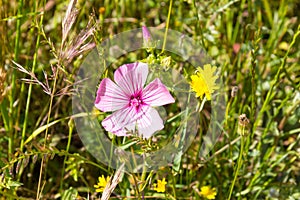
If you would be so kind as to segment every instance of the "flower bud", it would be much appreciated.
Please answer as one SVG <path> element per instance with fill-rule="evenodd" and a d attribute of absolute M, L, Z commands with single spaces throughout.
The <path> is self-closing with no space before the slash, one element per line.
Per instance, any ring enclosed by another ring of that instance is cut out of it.
<path fill-rule="evenodd" d="M 236 86 L 234 86 L 233 88 L 232 86 L 231 95 L 232 98 L 236 96 L 238 91 L 238 87 Z"/>
<path fill-rule="evenodd" d="M 146 26 L 142 26 L 142 30 L 143 36 L 144 46 L 146 47 L 150 47 L 151 37 L 151 35 L 147 27 Z"/>

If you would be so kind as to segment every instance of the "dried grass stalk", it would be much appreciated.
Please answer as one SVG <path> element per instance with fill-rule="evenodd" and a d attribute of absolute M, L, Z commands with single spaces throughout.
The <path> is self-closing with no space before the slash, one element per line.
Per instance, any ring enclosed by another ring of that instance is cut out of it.
<path fill-rule="evenodd" d="M 124 167 L 125 163 L 123 163 L 118 169 L 115 174 L 111 182 L 108 183 L 105 188 L 102 195 L 101 200 L 108 200 L 114 190 L 120 181 L 122 177 Z"/>

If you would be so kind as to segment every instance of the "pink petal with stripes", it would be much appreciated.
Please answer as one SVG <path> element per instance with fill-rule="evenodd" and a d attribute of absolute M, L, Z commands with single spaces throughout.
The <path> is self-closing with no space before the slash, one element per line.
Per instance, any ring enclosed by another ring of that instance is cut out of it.
<path fill-rule="evenodd" d="M 124 107 L 128 104 L 129 100 L 129 97 L 113 82 L 110 79 L 106 78 L 102 80 L 98 89 L 96 99 L 94 105 L 95 103 L 95 107 L 104 112 L 116 111 Z"/>
<path fill-rule="evenodd" d="M 154 80 L 148 85 L 144 88 L 143 93 L 143 102 L 149 105 L 154 106 L 160 106 L 172 103 L 176 102 L 175 101 L 175 100 L 171 95 L 167 88 L 162 83 L 157 77 L 155 80 Z"/>
<path fill-rule="evenodd" d="M 132 95 L 137 92 L 142 90 L 147 78 L 148 74 L 148 65 L 144 63 L 143 63 L 135 62 L 137 63 L 132 63 L 123 65 L 121 66 L 115 71 L 114 76 L 115 83 L 122 89 L 124 93 L 128 95 Z"/>

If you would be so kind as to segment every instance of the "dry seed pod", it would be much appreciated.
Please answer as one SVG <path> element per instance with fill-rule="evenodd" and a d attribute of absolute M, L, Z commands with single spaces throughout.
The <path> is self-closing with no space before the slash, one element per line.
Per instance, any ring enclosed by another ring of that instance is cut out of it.
<path fill-rule="evenodd" d="M 30 157 L 28 156 L 27 155 L 23 161 L 23 166 L 24 168 L 28 165 Z"/>
<path fill-rule="evenodd" d="M 241 114 L 239 117 L 238 133 L 243 136 L 245 136 L 249 133 L 248 132 L 247 128 L 250 122 L 246 115 L 247 114 Z"/>
<path fill-rule="evenodd" d="M 38 156 L 38 154 L 35 154 L 32 159 L 33 160 L 33 164 L 35 164 L 37 160 Z"/>
<path fill-rule="evenodd" d="M 232 86 L 231 95 L 232 98 L 236 96 L 238 91 L 238 87 L 236 86 L 234 86 L 233 88 Z"/>
<path fill-rule="evenodd" d="M 1 175 L 0 182 L 4 182 L 4 181 L 5 176 L 3 172 Z"/>
<path fill-rule="evenodd" d="M 47 160 L 48 154 L 44 153 L 43 155 L 43 159 L 46 160 Z"/>
<path fill-rule="evenodd" d="M 16 172 L 17 175 L 21 166 L 21 164 L 23 160 L 22 159 L 18 161 L 15 172 Z"/>
<path fill-rule="evenodd" d="M 55 156 L 55 153 L 52 153 L 50 158 L 52 161 Z"/>
<path fill-rule="evenodd" d="M 244 126 L 242 127 L 246 127 L 250 122 L 246 115 L 247 114 L 241 114 L 239 117 L 239 125 Z"/>

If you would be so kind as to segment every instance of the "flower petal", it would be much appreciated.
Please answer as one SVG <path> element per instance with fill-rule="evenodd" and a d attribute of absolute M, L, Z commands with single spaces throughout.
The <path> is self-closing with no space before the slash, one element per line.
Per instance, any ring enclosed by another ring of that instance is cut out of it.
<path fill-rule="evenodd" d="M 155 109 L 148 106 L 143 106 L 141 112 L 143 113 L 137 121 L 138 130 L 139 134 L 148 139 L 150 137 L 157 131 L 163 129 L 164 125 L 163 126 L 163 121 L 159 115 L 159 114 Z"/>
<path fill-rule="evenodd" d="M 144 88 L 143 93 L 143 102 L 149 105 L 154 106 L 160 106 L 172 103 L 176 102 L 175 101 L 175 100 L 171 95 L 167 88 L 165 86 L 160 80 L 160 79 L 157 78 L 154 80 L 148 85 Z"/>
<path fill-rule="evenodd" d="M 104 112 L 118 110 L 125 107 L 129 102 L 129 97 L 113 82 L 108 78 L 106 78 L 102 80 L 98 89 L 96 99 L 94 105 L 100 110 Z"/>
<path fill-rule="evenodd" d="M 130 130 L 134 130 L 137 118 L 140 116 L 136 111 L 134 107 L 128 107 L 121 109 L 113 113 L 102 121 L 102 125 L 105 129 L 105 130 L 115 134 L 115 135 L 120 136 L 126 136 L 126 133 Z"/>
<path fill-rule="evenodd" d="M 148 65 L 144 63 L 136 62 L 137 63 L 133 63 L 125 64 L 121 66 L 115 71 L 114 75 L 114 79 L 115 81 L 126 94 L 130 96 L 133 95 L 137 92 L 141 91 L 144 85 L 147 78 L 148 72 Z"/>

